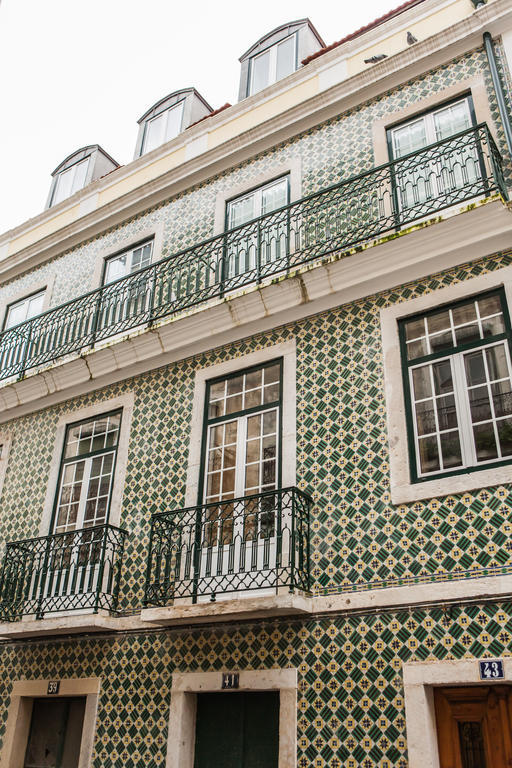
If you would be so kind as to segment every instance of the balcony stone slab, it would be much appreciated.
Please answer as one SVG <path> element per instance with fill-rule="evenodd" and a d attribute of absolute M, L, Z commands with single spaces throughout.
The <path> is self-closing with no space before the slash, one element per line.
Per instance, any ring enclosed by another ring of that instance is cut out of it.
<path fill-rule="evenodd" d="M 0 623 L 0 638 L 16 640 L 33 637 L 71 635 L 76 634 L 114 632 L 132 630 L 139 630 L 144 627 L 148 628 L 148 624 L 143 624 L 137 617 L 114 617 L 103 610 L 97 613 L 65 614 L 54 615 L 48 618 L 38 619 L 26 617 L 18 621 Z"/>
<path fill-rule="evenodd" d="M 141 620 L 150 624 L 164 626 L 190 624 L 216 623 L 224 621 L 258 619 L 280 616 L 309 615 L 312 611 L 313 603 L 312 598 L 297 594 L 275 594 L 271 596 L 240 597 L 231 599 L 221 599 L 214 602 L 202 602 L 194 604 L 183 601 L 178 601 L 172 606 L 144 608 L 141 612 Z"/>

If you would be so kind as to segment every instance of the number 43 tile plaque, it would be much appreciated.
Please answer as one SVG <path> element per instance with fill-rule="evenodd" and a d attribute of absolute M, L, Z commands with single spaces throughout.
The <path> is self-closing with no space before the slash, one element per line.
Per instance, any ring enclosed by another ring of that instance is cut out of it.
<path fill-rule="evenodd" d="M 504 679 L 504 665 L 503 660 L 486 660 L 484 661 L 479 661 L 480 680 L 493 680 Z"/>

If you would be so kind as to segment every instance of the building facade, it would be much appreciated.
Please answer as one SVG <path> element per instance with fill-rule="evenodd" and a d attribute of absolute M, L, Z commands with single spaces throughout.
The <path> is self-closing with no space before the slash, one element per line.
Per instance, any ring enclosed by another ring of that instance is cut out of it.
<path fill-rule="evenodd" d="M 3 542 L 0 636 L 2 766 L 224 768 L 385 768 L 504 765 L 512 758 L 509 733 L 512 702 L 512 535 L 510 483 L 512 476 L 512 222 L 507 191 L 512 182 L 512 6 L 508 0 L 415 0 L 329 47 L 307 19 L 274 30 L 243 55 L 239 103 L 214 111 L 194 89 L 172 92 L 141 117 L 135 160 L 122 168 L 98 145 L 82 148 L 56 168 L 46 211 L 0 238 L 0 536 Z"/>

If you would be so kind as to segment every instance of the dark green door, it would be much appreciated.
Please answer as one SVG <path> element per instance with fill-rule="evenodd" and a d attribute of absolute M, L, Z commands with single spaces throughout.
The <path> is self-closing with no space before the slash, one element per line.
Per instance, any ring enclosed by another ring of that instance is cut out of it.
<path fill-rule="evenodd" d="M 279 692 L 236 692 L 197 694 L 197 707 L 195 755 L 194 768 L 278 768 L 279 720 Z"/>

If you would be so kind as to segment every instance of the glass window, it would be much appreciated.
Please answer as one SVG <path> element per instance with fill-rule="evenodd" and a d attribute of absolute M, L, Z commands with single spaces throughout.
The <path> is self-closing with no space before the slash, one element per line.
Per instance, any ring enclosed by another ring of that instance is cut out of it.
<path fill-rule="evenodd" d="M 285 77 L 295 71 L 296 67 L 296 35 L 293 34 L 261 53 L 251 58 L 250 63 L 250 78 L 249 91 L 248 96 L 258 92 L 267 86 Z"/>
<path fill-rule="evenodd" d="M 396 163 L 394 170 L 394 183 L 398 206 L 401 211 L 417 207 L 421 214 L 421 206 L 430 200 L 444 197 L 445 202 L 450 203 L 450 193 L 453 197 L 453 202 L 457 201 L 456 191 L 478 180 L 482 176 L 477 149 L 470 141 L 450 144 L 450 152 L 442 154 L 435 151 L 422 153 L 411 160 L 406 158 L 402 163 Z M 465 97 L 457 102 L 447 105 L 409 121 L 388 131 L 389 143 L 392 159 L 397 160 L 470 128 L 473 124 L 470 97 Z"/>
<path fill-rule="evenodd" d="M 7 310 L 4 326 L 4 331 L 35 316 L 39 315 L 43 310 L 45 290 L 23 299 L 9 306 Z"/>
<path fill-rule="evenodd" d="M 142 149 L 141 154 L 146 153 L 163 144 L 177 136 L 181 129 L 184 101 L 182 101 L 157 115 L 146 122 Z"/>
<path fill-rule="evenodd" d="M 150 265 L 152 257 L 153 243 L 152 239 L 120 254 L 108 258 L 105 265 L 104 284 L 107 284 Z"/>
<path fill-rule="evenodd" d="M 279 360 L 221 379 L 210 382 L 207 388 L 207 426 L 205 447 L 204 503 L 213 505 L 207 509 L 210 542 L 226 543 L 234 535 L 249 536 L 249 531 L 236 531 L 237 526 L 248 527 L 249 521 L 244 514 L 236 514 L 234 505 L 226 504 L 218 505 L 214 502 L 222 502 L 275 490 L 279 483 L 279 448 L 282 364 Z M 268 529 L 264 535 L 261 529 L 262 520 L 251 519 L 251 536 L 268 535 Z M 254 527 L 260 524 L 259 535 Z"/>
<path fill-rule="evenodd" d="M 245 227 L 230 234 L 227 238 L 227 259 L 226 278 L 234 278 L 243 275 L 247 278 L 247 274 L 258 268 L 260 276 L 264 274 L 265 265 L 274 264 L 281 259 L 285 262 L 288 252 L 288 213 L 284 211 L 261 221 L 253 226 Z M 289 201 L 289 180 L 287 175 L 227 203 L 227 228 L 231 230 L 287 205 Z"/>
<path fill-rule="evenodd" d="M 413 430 L 414 452 L 418 478 L 482 465 L 512 458 L 512 371 L 508 338 L 509 328 L 503 293 L 499 291 L 474 298 L 401 322 L 402 351 L 407 372 L 408 408 Z"/>
<path fill-rule="evenodd" d="M 55 205 L 73 194 L 84 187 L 88 169 L 89 157 L 72 166 L 58 175 L 56 184 L 53 196 L 52 205 Z"/>
<path fill-rule="evenodd" d="M 65 533 L 80 529 L 107 523 L 121 420 L 120 411 L 68 426 L 66 432 L 52 533 Z"/>

